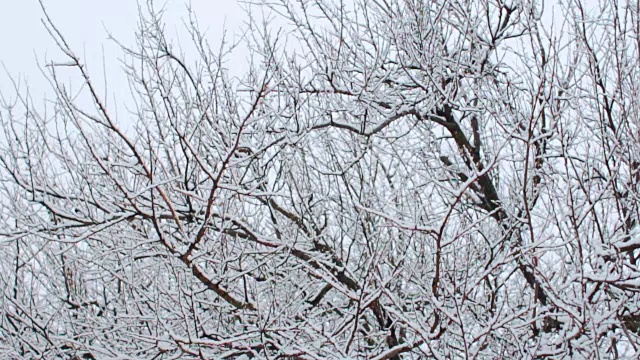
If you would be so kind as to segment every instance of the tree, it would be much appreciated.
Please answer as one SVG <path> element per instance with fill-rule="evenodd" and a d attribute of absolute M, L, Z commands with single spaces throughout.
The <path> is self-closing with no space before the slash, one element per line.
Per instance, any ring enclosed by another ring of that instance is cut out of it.
<path fill-rule="evenodd" d="M 213 52 L 191 13 L 188 24 L 197 57 L 186 58 L 164 34 L 162 15 L 150 2 L 142 11 L 135 46 L 121 45 L 135 109 L 119 116 L 106 104 L 87 67 L 47 16 L 45 23 L 63 58 L 45 65 L 56 97 L 46 108 L 36 107 L 27 92 L 3 96 L 1 165 L 2 193 L 0 348 L 10 358 L 393 359 L 444 358 L 633 358 L 640 344 L 639 194 L 640 168 L 640 22 L 637 3 L 602 0 L 590 7 L 579 0 L 564 0 L 551 9 L 546 1 L 400 0 L 281 0 L 251 5 L 247 9 L 269 9 L 269 19 L 250 13 L 244 45 L 250 54 L 243 78 L 232 77 L 225 65 L 231 46 Z M 60 74 L 71 68 L 83 82 L 84 101 L 66 88 Z M 277 32 L 270 24 L 274 18 L 286 24 Z"/>

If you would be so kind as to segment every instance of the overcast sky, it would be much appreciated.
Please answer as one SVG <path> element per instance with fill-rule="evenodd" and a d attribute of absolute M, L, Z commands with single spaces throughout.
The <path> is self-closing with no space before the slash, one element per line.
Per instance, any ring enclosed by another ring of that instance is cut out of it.
<path fill-rule="evenodd" d="M 117 46 L 107 39 L 107 31 L 126 44 L 132 44 L 137 20 L 137 2 L 133 0 L 43 0 L 51 18 L 63 33 L 75 51 L 89 65 L 93 78 L 100 78 L 102 74 L 103 53 L 107 78 L 109 79 L 110 93 L 118 88 L 126 85 L 118 60 L 122 55 Z M 0 91 L 5 93 L 11 89 L 7 74 L 27 80 L 34 97 L 48 88 L 48 84 L 41 73 L 38 66 L 44 64 L 46 60 L 62 60 L 63 57 L 46 31 L 42 23 L 43 14 L 38 0 L 0 0 L 0 62 L 6 67 L 6 71 L 0 68 Z M 200 25 L 207 33 L 208 39 L 214 44 L 221 38 L 223 27 L 232 32 L 241 26 L 245 18 L 244 12 L 235 0 L 191 0 L 190 3 L 197 14 Z M 169 36 L 175 38 L 182 32 L 181 19 L 187 17 L 186 0 L 160 0 L 155 3 L 166 7 L 165 19 Z"/>

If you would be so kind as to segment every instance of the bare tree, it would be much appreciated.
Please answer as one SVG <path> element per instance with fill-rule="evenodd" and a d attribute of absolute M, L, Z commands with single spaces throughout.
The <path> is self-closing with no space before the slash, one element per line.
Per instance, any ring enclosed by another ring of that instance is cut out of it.
<path fill-rule="evenodd" d="M 92 80 L 90 71 L 45 13 L 45 24 L 63 57 L 44 67 L 57 97 L 45 107 L 36 107 L 27 92 L 3 96 L 0 168 L 3 230 L 0 239 L 0 355 L 12 358 L 385 359 L 636 358 L 640 344 L 640 231 L 640 23 L 638 2 L 601 0 L 588 6 L 579 0 L 562 0 L 551 9 L 547 1 L 467 0 L 281 0 L 248 5 L 249 20 L 243 42 L 250 54 L 243 77 L 232 77 L 225 64 L 233 44 L 213 51 L 191 13 L 187 24 L 196 56 L 186 56 L 164 35 L 162 15 L 150 2 L 142 11 L 135 45 L 122 44 L 134 108 L 116 115 Z M 79 96 L 63 82 L 70 69 L 84 82 Z M 272 19 L 285 25 L 274 30 Z"/>

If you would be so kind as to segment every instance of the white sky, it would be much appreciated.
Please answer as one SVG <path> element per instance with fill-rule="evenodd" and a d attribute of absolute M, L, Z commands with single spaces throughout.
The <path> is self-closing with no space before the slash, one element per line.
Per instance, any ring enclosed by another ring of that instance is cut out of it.
<path fill-rule="evenodd" d="M 138 17 L 138 1 L 144 5 L 145 0 L 43 0 L 51 18 L 62 32 L 76 53 L 88 67 L 94 84 L 104 89 L 103 60 L 107 79 L 107 100 L 112 106 L 114 98 L 122 110 L 122 99 L 129 91 L 125 76 L 118 61 L 123 56 L 117 45 L 107 39 L 107 31 L 124 44 L 133 44 Z M 27 83 L 33 99 L 41 99 L 45 93 L 51 94 L 50 86 L 39 68 L 49 60 L 66 60 L 47 33 L 42 22 L 43 14 L 38 0 L 0 0 L 0 92 L 6 96 L 14 93 L 8 74 Z M 200 25 L 214 49 L 220 40 L 224 29 L 233 35 L 244 23 L 247 17 L 237 0 L 155 0 L 156 5 L 166 8 L 164 19 L 167 23 L 167 36 L 182 43 L 190 41 L 181 20 L 187 16 L 186 6 L 189 1 L 197 16 Z M 241 72 L 244 58 L 242 54 L 237 54 L 227 65 Z M 78 73 L 68 73 L 69 78 L 78 80 Z M 553 16 L 549 5 L 544 16 Z"/>
<path fill-rule="evenodd" d="M 119 91 L 127 91 L 126 82 L 118 61 L 122 54 L 114 43 L 107 39 L 107 30 L 117 39 L 128 45 L 132 45 L 137 22 L 137 0 L 43 0 L 51 18 L 61 31 L 74 50 L 88 66 L 93 79 L 99 81 L 102 85 L 103 60 L 109 87 L 109 98 Z M 7 74 L 26 81 L 34 98 L 45 93 L 50 94 L 49 85 L 39 69 L 47 60 L 64 60 L 63 56 L 47 33 L 41 21 L 43 14 L 38 0 L 0 0 L 0 64 L 6 66 L 6 72 L 0 65 L 0 92 L 7 94 L 14 93 Z M 235 0 L 190 0 L 191 6 L 196 12 L 200 26 L 206 33 L 209 41 L 214 45 L 219 43 L 224 27 L 232 33 L 242 25 L 246 17 L 242 9 Z M 156 0 L 156 4 L 166 8 L 167 35 L 172 38 L 186 41 L 181 20 L 187 17 L 186 5 L 188 0 Z M 139 0 L 143 5 L 146 0 Z"/>

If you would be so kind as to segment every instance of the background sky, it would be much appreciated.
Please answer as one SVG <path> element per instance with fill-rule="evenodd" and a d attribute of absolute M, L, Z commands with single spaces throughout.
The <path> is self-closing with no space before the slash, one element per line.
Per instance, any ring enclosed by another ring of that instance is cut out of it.
<path fill-rule="evenodd" d="M 108 95 L 117 99 L 118 95 L 128 91 L 126 80 L 119 63 L 122 53 L 116 44 L 108 39 L 108 32 L 126 45 L 133 44 L 138 17 L 137 0 L 42 0 L 50 16 L 76 53 L 89 68 L 92 78 L 102 84 L 104 81 L 103 72 L 108 79 Z M 7 95 L 14 92 L 9 76 L 28 84 L 29 90 L 34 98 L 51 93 L 49 84 L 40 69 L 47 61 L 63 60 L 64 57 L 48 34 L 42 22 L 44 15 L 38 0 L 0 0 L 0 93 Z M 196 14 L 201 28 L 206 31 L 208 40 L 214 45 L 218 44 L 225 28 L 231 33 L 236 32 L 246 19 L 246 15 L 236 0 L 191 0 L 190 3 Z M 154 3 L 167 9 L 164 18 L 167 24 L 167 35 L 171 38 L 186 41 L 182 19 L 187 17 L 187 0 L 159 0 Z M 68 73 L 70 78 L 77 74 Z M 143 5 L 145 0 L 139 0 Z"/>

